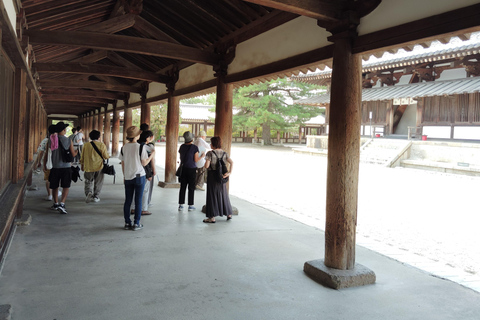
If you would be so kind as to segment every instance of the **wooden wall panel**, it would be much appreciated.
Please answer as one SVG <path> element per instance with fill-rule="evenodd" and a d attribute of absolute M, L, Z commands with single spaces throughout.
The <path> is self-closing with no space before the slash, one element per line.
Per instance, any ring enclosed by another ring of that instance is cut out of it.
<path fill-rule="evenodd" d="M 12 167 L 12 133 L 13 111 L 13 94 L 14 72 L 14 67 L 7 57 L 4 52 L 0 48 L 0 115 L 1 113 L 0 122 L 0 134 L 3 138 L 0 141 L 0 193 L 3 193 L 3 190 L 11 179 Z"/>

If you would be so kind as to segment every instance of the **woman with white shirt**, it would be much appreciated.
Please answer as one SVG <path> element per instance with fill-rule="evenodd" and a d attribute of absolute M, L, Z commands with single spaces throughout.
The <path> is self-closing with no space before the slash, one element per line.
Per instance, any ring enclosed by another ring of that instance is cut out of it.
<path fill-rule="evenodd" d="M 140 146 L 137 142 L 142 131 L 136 126 L 132 126 L 127 129 L 126 133 L 128 142 L 123 146 L 119 158 L 121 160 L 122 170 L 124 177 L 125 193 L 124 214 L 125 224 L 124 229 L 136 231 L 142 229 L 143 226 L 140 222 L 142 207 L 142 198 L 146 179 L 144 167 L 146 165 L 151 161 L 155 154 L 155 150 L 148 156 L 146 148 L 142 149 L 140 155 Z M 130 207 L 134 197 L 135 195 L 135 211 L 134 220 L 132 224 L 130 216 Z"/>

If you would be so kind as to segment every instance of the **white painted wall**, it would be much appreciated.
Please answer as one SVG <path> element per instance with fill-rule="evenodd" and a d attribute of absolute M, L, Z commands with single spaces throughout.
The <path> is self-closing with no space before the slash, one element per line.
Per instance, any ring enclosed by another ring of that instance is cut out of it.
<path fill-rule="evenodd" d="M 332 44 L 326 38 L 331 35 L 324 29 L 319 27 L 315 19 L 304 17 L 299 17 L 263 34 L 237 45 L 236 56 L 229 68 L 229 74 L 234 73 L 250 69 L 250 68 L 266 64 L 290 57 L 305 52 Z"/>
<path fill-rule="evenodd" d="M 449 126 L 424 126 L 423 129 L 423 135 L 427 135 L 428 138 L 435 138 L 450 139 L 450 135 L 451 127 Z"/>
<path fill-rule="evenodd" d="M 412 104 L 408 106 L 407 107 L 397 127 L 395 134 L 407 135 L 408 133 L 408 127 L 415 127 L 416 125 L 416 120 L 417 104 Z"/>
<path fill-rule="evenodd" d="M 480 127 L 468 127 L 456 126 L 454 129 L 454 139 L 463 139 L 480 140 Z"/>
<path fill-rule="evenodd" d="M 359 34 L 362 35 L 383 29 L 388 28 L 446 12 L 456 9 L 461 8 L 479 3 L 479 0 L 394 0 L 383 0 L 377 8 L 373 12 L 361 19 L 358 29 Z"/>
<path fill-rule="evenodd" d="M 3 0 L 3 3 L 4 5 L 12 27 L 12 31 L 13 29 L 16 33 L 16 12 L 13 0 Z"/>

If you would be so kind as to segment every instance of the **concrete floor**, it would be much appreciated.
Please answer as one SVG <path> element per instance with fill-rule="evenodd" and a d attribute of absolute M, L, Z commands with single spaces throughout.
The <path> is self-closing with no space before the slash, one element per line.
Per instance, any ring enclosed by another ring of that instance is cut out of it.
<path fill-rule="evenodd" d="M 303 271 L 303 262 L 324 257 L 324 232 L 232 196 L 232 203 L 241 212 L 230 221 L 218 219 L 216 224 L 202 224 L 203 214 L 199 211 L 205 202 L 205 192 L 196 191 L 196 212 L 177 212 L 178 189 L 154 188 L 153 215 L 141 218 L 145 228 L 136 232 L 123 230 L 123 190 L 121 170 L 117 161 L 113 160 L 117 167 L 117 184 L 112 184 L 112 177 L 106 177 L 100 203 L 84 203 L 83 182 L 74 183 L 67 201 L 68 215 L 61 215 L 47 208 L 52 204 L 43 200 L 45 193 L 43 188 L 27 193 L 23 216 L 32 215 L 31 225 L 17 227 L 0 278 L 0 305 L 11 305 L 11 319 L 243 319 L 463 319 L 480 319 L 480 294 L 450 281 L 441 279 L 370 250 L 357 246 L 356 261 L 373 270 L 377 277 L 376 285 L 338 290 L 326 288 L 307 277 Z M 43 186 L 42 175 L 34 175 L 34 184 Z"/>

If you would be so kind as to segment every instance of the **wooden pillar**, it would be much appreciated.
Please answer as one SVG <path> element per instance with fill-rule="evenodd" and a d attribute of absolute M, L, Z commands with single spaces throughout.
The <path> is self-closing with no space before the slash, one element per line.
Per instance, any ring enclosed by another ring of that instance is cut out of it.
<path fill-rule="evenodd" d="M 386 121 L 387 125 L 386 132 L 385 131 L 384 135 L 390 135 L 394 133 L 393 131 L 394 121 L 394 115 L 393 104 L 393 100 L 389 100 L 389 101 L 386 108 L 387 108 Z"/>
<path fill-rule="evenodd" d="M 113 104 L 113 111 L 112 132 L 112 156 L 115 157 L 118 155 L 119 149 L 119 143 L 120 125 L 120 121 L 119 112 L 117 108 L 116 101 Z"/>
<path fill-rule="evenodd" d="M 101 111 L 101 109 L 98 110 L 97 119 L 97 129 L 100 133 L 100 136 L 99 141 L 103 140 L 102 139 L 103 127 L 103 115 Z"/>
<path fill-rule="evenodd" d="M 150 125 L 151 109 L 150 105 L 146 103 L 146 99 L 148 90 L 148 83 L 144 82 L 142 84 L 141 101 L 141 115 L 140 124 L 146 123 Z"/>
<path fill-rule="evenodd" d="M 179 117 L 180 105 L 180 100 L 178 97 L 170 96 L 168 99 L 167 115 L 166 130 L 166 145 L 165 168 L 165 184 L 171 184 L 176 182 L 176 178 L 175 174 L 176 170 L 176 163 L 178 148 Z"/>
<path fill-rule="evenodd" d="M 98 130 L 98 116 L 96 112 L 97 111 L 93 111 L 92 114 L 92 126 L 91 130 Z"/>
<path fill-rule="evenodd" d="M 110 113 L 107 109 L 107 106 L 105 110 L 104 121 L 104 134 L 103 141 L 107 148 L 107 150 L 110 150 L 110 145 L 111 125 L 111 120 Z"/>
<path fill-rule="evenodd" d="M 361 101 L 361 56 L 352 54 L 352 44 L 356 33 L 351 29 L 328 38 L 334 43 L 331 89 L 331 105 L 329 119 L 329 126 L 326 201 L 325 254 L 324 260 L 309 261 L 304 264 L 304 270 L 310 277 L 323 284 L 336 289 L 375 283 L 376 277 L 371 270 L 355 263 L 355 251 L 357 216 L 359 164 L 360 150 Z"/>
<path fill-rule="evenodd" d="M 14 79 L 14 109 L 12 130 L 13 136 L 12 138 L 14 147 L 12 151 L 13 158 L 12 167 L 12 183 L 16 183 L 23 178 L 24 173 L 25 153 L 25 147 L 24 149 L 25 139 L 26 113 L 26 72 L 19 68 L 16 68 Z"/>
<path fill-rule="evenodd" d="M 360 134 L 361 116 L 360 110 L 361 100 L 361 63 L 360 56 L 352 54 L 351 46 L 352 38 L 340 38 L 335 41 L 331 91 L 330 128 L 328 143 L 327 192 L 325 243 L 325 263 L 327 267 L 344 270 L 352 270 L 355 265 L 355 238 L 357 215 L 358 179 L 359 167 Z"/>
<path fill-rule="evenodd" d="M 27 122 L 25 134 L 26 136 L 26 154 L 25 160 L 29 163 L 33 161 L 34 150 L 35 146 L 35 112 L 33 102 L 34 97 L 32 95 L 32 90 L 28 90 L 26 97 L 26 114 L 27 114 L 26 118 Z"/>
<path fill-rule="evenodd" d="M 215 123 L 215 130 L 214 136 L 220 136 L 222 143 L 222 149 L 230 155 L 232 139 L 233 121 L 232 117 L 233 115 L 233 85 L 225 83 L 223 76 L 217 76 L 217 93 L 216 100 Z"/>
<path fill-rule="evenodd" d="M 130 94 L 126 94 L 126 95 L 123 101 L 124 101 L 124 120 L 123 133 L 124 131 L 123 140 L 123 141 L 124 146 L 127 142 L 126 137 L 126 130 L 130 127 L 132 126 L 132 108 L 130 108 L 128 107 Z"/>

